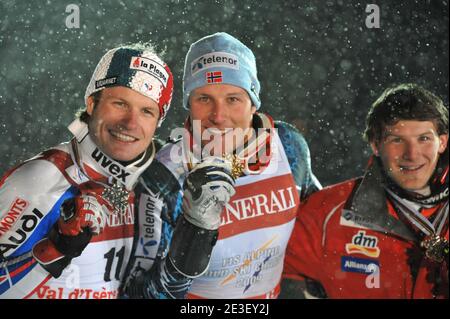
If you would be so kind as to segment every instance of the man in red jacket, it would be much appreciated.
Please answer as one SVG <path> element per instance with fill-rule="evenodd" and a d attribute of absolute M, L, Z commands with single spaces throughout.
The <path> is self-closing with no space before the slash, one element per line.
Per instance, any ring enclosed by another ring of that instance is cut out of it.
<path fill-rule="evenodd" d="M 413 84 L 403 84 L 385 91 L 372 106 L 366 120 L 365 139 L 369 142 L 374 154 L 363 177 L 350 180 L 324 189 L 310 196 L 300 207 L 294 230 L 287 251 L 284 273 L 286 278 L 306 280 L 307 294 L 318 297 L 339 298 L 448 298 L 449 291 L 448 270 L 449 257 L 448 176 L 448 109 L 438 97 L 421 87 Z"/>

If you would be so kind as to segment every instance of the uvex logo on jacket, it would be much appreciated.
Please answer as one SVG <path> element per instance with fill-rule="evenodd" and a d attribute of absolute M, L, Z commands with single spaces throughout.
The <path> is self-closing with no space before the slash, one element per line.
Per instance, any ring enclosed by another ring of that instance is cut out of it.
<path fill-rule="evenodd" d="M 97 148 L 95 148 L 95 149 L 91 155 L 93 159 L 101 165 L 105 170 L 118 179 L 121 179 L 123 183 L 125 183 L 127 178 L 130 174 L 125 170 L 108 157 L 104 154 Z"/>
<path fill-rule="evenodd" d="M 365 231 L 360 230 L 357 234 L 352 237 L 352 242 L 345 245 L 346 252 L 349 254 L 360 254 L 375 258 L 379 256 L 380 252 L 378 245 L 378 238 L 374 236 L 366 235 Z"/>

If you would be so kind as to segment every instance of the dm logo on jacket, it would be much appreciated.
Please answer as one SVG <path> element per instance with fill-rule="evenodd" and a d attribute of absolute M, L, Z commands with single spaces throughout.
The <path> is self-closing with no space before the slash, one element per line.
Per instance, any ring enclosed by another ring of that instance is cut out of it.
<path fill-rule="evenodd" d="M 370 257 L 375 258 L 379 257 L 380 251 L 378 244 L 378 238 L 374 236 L 366 235 L 366 231 L 360 230 L 357 234 L 352 237 L 352 242 L 345 245 L 345 249 L 348 254 L 361 254 Z"/>

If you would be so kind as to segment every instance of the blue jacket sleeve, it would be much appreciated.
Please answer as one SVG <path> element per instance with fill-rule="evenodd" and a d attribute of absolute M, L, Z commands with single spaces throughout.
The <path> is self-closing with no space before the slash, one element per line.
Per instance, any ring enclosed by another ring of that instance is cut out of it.
<path fill-rule="evenodd" d="M 129 263 L 122 293 L 124 298 L 170 299 L 179 298 L 184 298 L 190 286 L 192 280 L 178 273 L 166 260 L 176 222 L 181 212 L 181 203 L 182 197 L 181 186 L 175 176 L 162 164 L 155 159 L 152 164 L 141 177 L 140 185 L 135 190 L 137 202 L 135 208 L 143 207 L 138 203 L 142 198 L 143 193 L 150 193 L 157 196 L 162 199 L 163 203 L 160 218 L 161 218 L 159 246 L 155 257 L 149 270 L 144 268 L 137 269 L 136 255 L 131 258 Z M 139 242 L 139 233 L 134 240 Z M 145 223 L 145 221 L 138 219 L 138 223 Z M 138 233 L 140 228 L 138 224 L 136 230 Z M 135 246 L 140 244 L 135 242 Z"/>
<path fill-rule="evenodd" d="M 289 162 L 291 170 L 299 192 L 301 199 L 304 199 L 312 193 L 322 188 L 321 184 L 312 172 L 311 163 L 311 159 L 308 145 L 302 134 L 293 126 L 285 122 L 275 121 L 275 127 L 277 130 Z"/>

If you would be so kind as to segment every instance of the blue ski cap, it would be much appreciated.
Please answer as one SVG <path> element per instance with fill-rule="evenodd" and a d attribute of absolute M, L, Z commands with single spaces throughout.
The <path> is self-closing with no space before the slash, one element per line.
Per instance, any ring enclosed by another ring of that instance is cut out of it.
<path fill-rule="evenodd" d="M 260 90 L 260 84 L 257 77 L 257 72 L 255 56 L 249 48 L 237 39 L 227 33 L 221 32 L 204 37 L 192 44 L 187 54 L 184 67 L 183 86 L 183 105 L 185 109 L 189 109 L 189 98 L 191 91 L 202 86 L 212 84 L 228 84 L 237 86 L 247 91 L 254 105 L 258 110 L 261 104 L 259 96 Z"/>

